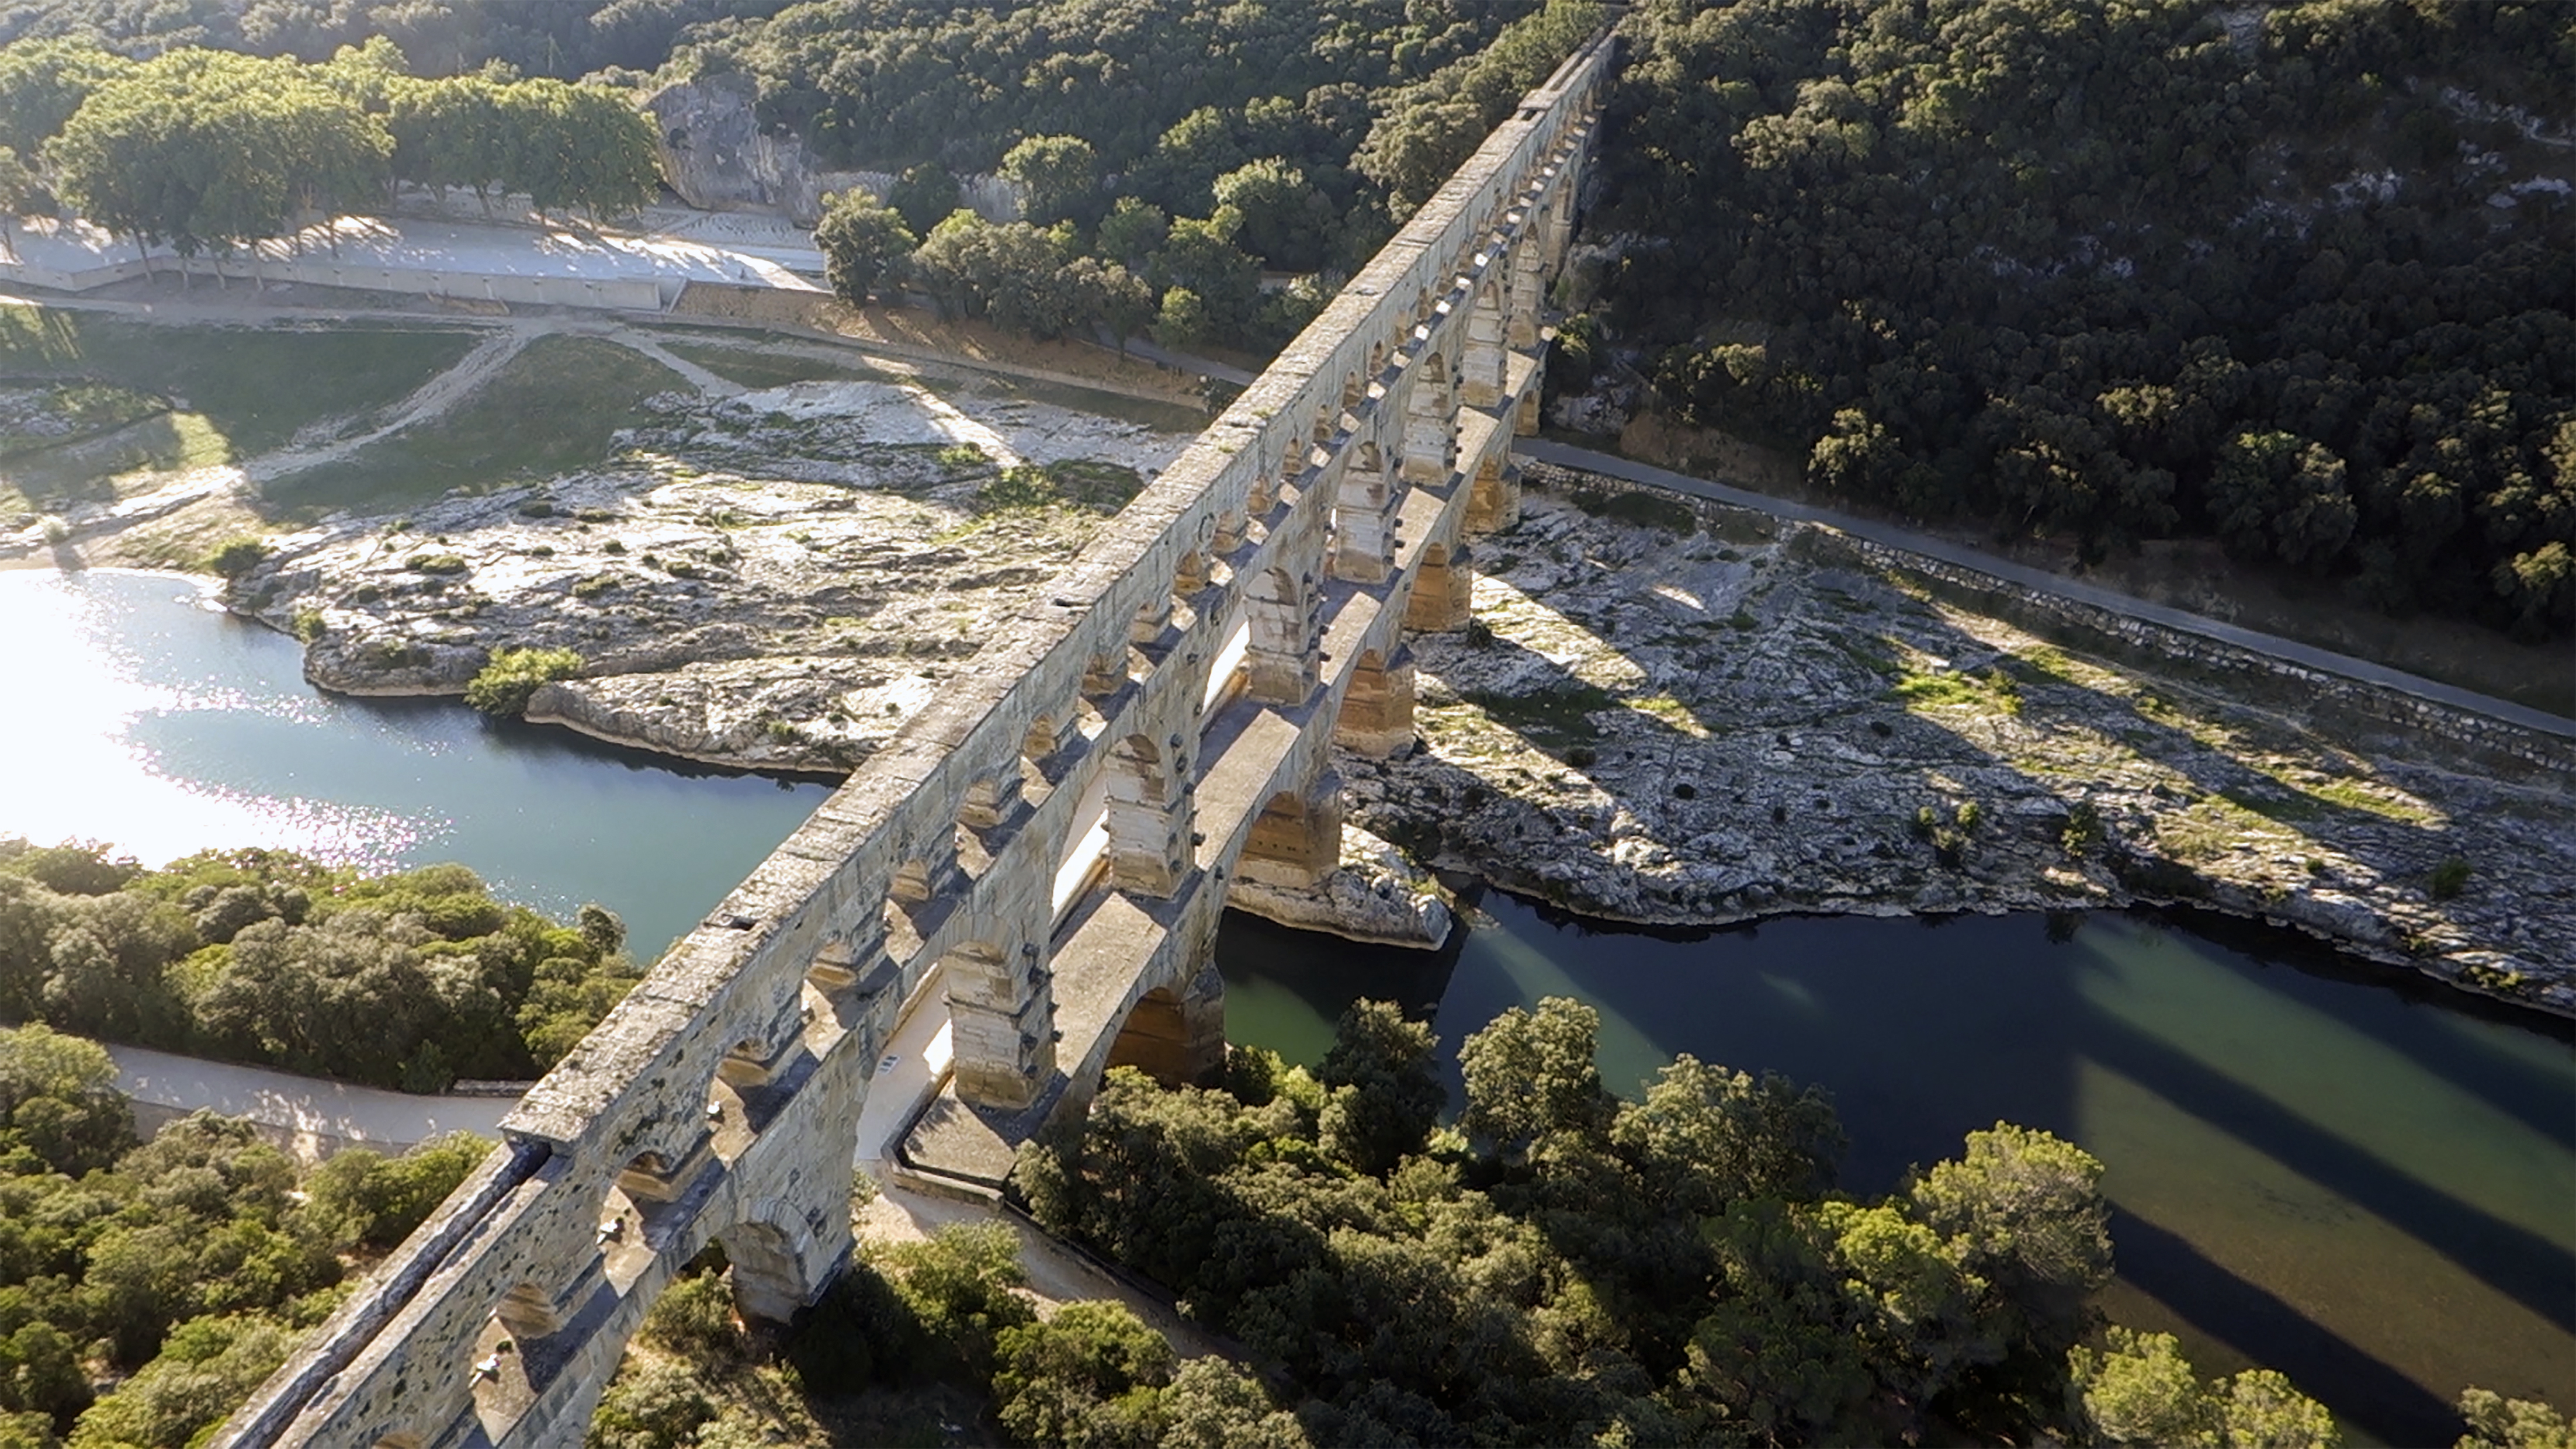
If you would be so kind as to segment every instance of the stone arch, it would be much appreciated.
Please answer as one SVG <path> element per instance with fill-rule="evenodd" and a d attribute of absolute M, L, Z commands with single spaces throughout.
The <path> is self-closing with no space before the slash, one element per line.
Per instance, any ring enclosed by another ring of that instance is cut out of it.
<path fill-rule="evenodd" d="M 1320 678 L 1313 580 L 1281 564 L 1266 568 L 1247 582 L 1244 593 L 1247 634 L 1245 662 L 1247 691 L 1253 699 L 1267 703 L 1295 706 L 1306 702 Z"/>
<path fill-rule="evenodd" d="M 1313 444 L 1317 446 L 1328 445 L 1332 440 L 1335 429 L 1332 409 L 1328 406 L 1319 406 L 1314 421 L 1311 434 Z"/>
<path fill-rule="evenodd" d="M 1034 715 L 1023 736 L 1021 757 L 1025 767 L 1036 769 L 1043 775 L 1046 765 L 1060 756 L 1077 732 L 1078 712 L 1071 708 Z"/>
<path fill-rule="evenodd" d="M 818 1297 L 840 1269 L 848 1254 L 846 1209 L 841 1216 L 843 1242 L 835 1244 L 808 1215 L 782 1199 L 770 1198 L 755 1204 L 746 1218 L 718 1234 L 731 1264 L 732 1285 L 737 1308 L 745 1319 L 783 1324 Z"/>
<path fill-rule="evenodd" d="M 1363 376 L 1357 369 L 1346 374 L 1342 385 L 1341 406 L 1346 411 L 1357 412 L 1366 403 L 1366 384 Z"/>
<path fill-rule="evenodd" d="M 925 857 L 915 857 L 900 864 L 891 877 L 888 888 L 889 900 L 907 908 L 926 902 L 934 892 L 934 872 L 930 861 Z"/>
<path fill-rule="evenodd" d="M 1017 812 L 1021 803 L 1025 777 L 1017 768 L 1007 768 L 981 775 L 969 783 L 958 813 L 959 823 L 967 829 L 982 832 L 996 829 Z"/>
<path fill-rule="evenodd" d="M 1161 984 L 1143 992 L 1127 1012 L 1111 1045 L 1106 1066 L 1134 1066 L 1168 1086 L 1203 1084 L 1213 1081 L 1225 1063 L 1223 986 L 1211 964 L 1186 981 Z"/>
<path fill-rule="evenodd" d="M 408 1432 L 397 1432 L 384 1435 L 375 1440 L 372 1449 L 426 1449 L 425 1442 L 420 1434 Z"/>
<path fill-rule="evenodd" d="M 1369 351 L 1367 369 L 1370 376 L 1375 377 L 1383 374 L 1386 369 L 1390 350 L 1383 338 L 1372 343 Z"/>

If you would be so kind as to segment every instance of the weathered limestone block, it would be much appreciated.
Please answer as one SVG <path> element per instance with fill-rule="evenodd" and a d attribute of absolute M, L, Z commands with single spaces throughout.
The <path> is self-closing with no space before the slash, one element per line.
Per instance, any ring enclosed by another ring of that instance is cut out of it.
<path fill-rule="evenodd" d="M 965 1100 L 980 1105 L 1021 1108 L 1033 1102 L 1056 1065 L 1051 980 L 1040 947 L 1031 942 L 1014 949 L 978 942 L 961 947 L 945 960 L 957 1090 Z"/>
<path fill-rule="evenodd" d="M 1454 918 L 1438 881 L 1383 839 L 1355 826 L 1344 825 L 1338 832 L 1339 851 L 1320 873 L 1286 870 L 1281 862 L 1263 862 L 1259 870 L 1248 851 L 1228 892 L 1227 906 L 1292 928 L 1322 932 L 1361 942 L 1435 950 L 1445 943 Z M 1338 794 L 1333 809 L 1339 820 Z"/>
<path fill-rule="evenodd" d="M 1499 457 L 1485 460 L 1473 482 L 1463 522 L 1465 530 L 1470 535 L 1481 536 L 1511 527 L 1520 517 L 1521 478 L 1518 467 Z"/>
<path fill-rule="evenodd" d="M 1474 574 L 1471 552 L 1466 545 L 1444 546 L 1435 543 L 1426 548 L 1416 570 L 1415 581 L 1407 602 L 1404 627 L 1413 632 L 1444 633 L 1464 629 L 1471 617 Z"/>
<path fill-rule="evenodd" d="M 1381 759 L 1397 754 L 1410 745 L 1414 738 L 1415 670 L 1411 650 L 1400 643 L 1383 659 L 1373 650 L 1362 657 L 1344 696 L 1334 730 L 1335 743 L 1358 754 Z"/>

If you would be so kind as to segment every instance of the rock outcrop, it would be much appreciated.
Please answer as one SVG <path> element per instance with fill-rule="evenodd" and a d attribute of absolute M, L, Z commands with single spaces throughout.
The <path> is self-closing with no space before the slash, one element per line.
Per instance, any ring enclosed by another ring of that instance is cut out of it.
<path fill-rule="evenodd" d="M 839 772 L 871 752 L 1079 547 L 1181 440 L 1143 428 L 1004 397 L 943 399 L 890 383 L 804 383 L 719 402 L 673 393 L 648 402 L 654 420 L 628 433 L 611 463 L 534 486 L 444 499 L 396 517 L 342 517 L 281 541 L 276 555 L 234 587 L 234 607 L 307 640 L 306 675 L 323 688 L 351 694 L 461 694 L 497 648 L 571 649 L 580 665 L 531 696 L 527 717 L 662 754 L 739 768 Z M 1046 483 L 1018 473 L 1004 490 L 1004 460 L 1054 467 Z"/>
<path fill-rule="evenodd" d="M 710 210 L 756 207 L 780 211 L 806 226 L 820 218 L 822 187 L 815 161 L 801 137 L 783 129 L 763 129 L 757 115 L 754 81 L 747 75 L 727 74 L 675 83 L 659 89 L 640 104 L 656 126 L 658 155 L 664 179 L 688 205 Z"/>
<path fill-rule="evenodd" d="M 1302 890 L 1239 876 L 1228 888 L 1227 905 L 1285 926 L 1323 932 L 1362 942 L 1434 949 L 1444 944 L 1454 921 L 1447 894 L 1436 878 L 1383 839 L 1359 827 L 1345 824 L 1342 833 L 1341 866 L 1317 885 Z"/>
<path fill-rule="evenodd" d="M 1904 572 L 1862 565 L 1828 533 L 1750 525 L 1728 536 L 1614 520 L 1537 496 L 1518 527 L 1481 544 L 1475 629 L 1417 641 L 1419 744 L 1396 762 L 1340 758 L 1351 816 L 1430 863 L 1476 873 L 1584 914 L 1655 924 L 1713 924 L 1788 911 L 1895 913 L 2067 908 L 2182 901 L 2303 929 L 2355 952 L 2563 1013 L 2576 1013 L 2576 780 L 2566 772 L 2393 729 L 2371 732 L 2309 718 L 2315 701 L 2252 677 L 2140 672 L 2055 646 L 2007 623 L 1940 603 Z"/>

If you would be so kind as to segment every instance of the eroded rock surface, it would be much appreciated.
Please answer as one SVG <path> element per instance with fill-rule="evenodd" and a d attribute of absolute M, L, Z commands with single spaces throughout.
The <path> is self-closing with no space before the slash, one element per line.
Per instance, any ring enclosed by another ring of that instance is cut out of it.
<path fill-rule="evenodd" d="M 532 696 L 527 717 L 665 754 L 753 769 L 844 770 L 871 751 L 1058 569 L 1184 440 L 1136 426 L 1008 399 L 975 402 L 972 415 L 889 383 L 805 383 L 716 403 L 674 393 L 653 401 L 657 420 L 624 436 L 611 464 L 533 486 L 440 501 L 393 518 L 344 518 L 283 540 L 275 557 L 235 588 L 236 606 L 308 641 L 307 675 L 324 688 L 359 694 L 460 694 L 497 648 L 572 649 L 579 668 Z"/>
<path fill-rule="evenodd" d="M 1646 923 L 1719 923 L 1782 911 L 1922 912 L 2092 907 L 2178 899 L 2304 928 L 2360 952 L 2567 1013 L 2576 1005 L 2576 785 L 2566 774 L 2392 730 L 2359 739 L 2313 726 L 2295 693 L 2110 667 L 2001 622 L 1936 602 L 1910 577 L 1861 565 L 1826 534 L 1751 526 L 1730 538 L 1617 521 L 1536 496 L 1519 526 L 1481 545 L 1475 630 L 1418 641 L 1418 746 L 1395 763 L 1341 759 L 1352 816 L 1436 864 L 1464 869 L 1584 913 Z"/>
<path fill-rule="evenodd" d="M 1346 824 L 1342 831 L 1341 866 L 1313 888 L 1295 889 L 1239 876 L 1228 888 L 1227 905 L 1288 927 L 1320 931 L 1363 942 L 1436 949 L 1445 942 L 1454 920 L 1446 893 L 1432 875 L 1391 844 L 1360 827 Z"/>

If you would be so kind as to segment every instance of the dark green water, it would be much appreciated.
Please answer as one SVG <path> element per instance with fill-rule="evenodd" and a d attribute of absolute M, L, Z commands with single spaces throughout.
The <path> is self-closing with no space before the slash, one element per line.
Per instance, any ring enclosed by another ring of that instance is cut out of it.
<path fill-rule="evenodd" d="M 1218 953 L 1228 987 L 1228 1035 L 1317 1061 L 1341 1007 L 1362 994 L 1390 998 L 1432 1019 L 1445 1051 L 1506 1008 L 1558 994 L 1589 1000 L 1602 1014 L 1600 1062 L 1612 1087 L 1630 1093 L 1675 1053 L 1821 1084 L 1832 1092 L 1851 1139 L 1843 1184 L 1859 1192 L 1887 1191 L 1910 1165 L 1957 1154 L 1967 1132 L 2007 1119 L 2069 1136 L 2103 1159 L 2121 1277 L 2103 1304 L 2116 1321 L 2179 1333 L 2204 1373 L 2268 1364 L 2329 1403 L 2359 1440 L 2447 1445 L 2460 1431 L 2447 1406 L 2470 1384 L 2576 1406 L 2576 1053 L 2558 1024 L 2507 1017 L 2413 975 L 2383 971 L 2211 920 L 2186 924 L 2143 914 L 1948 919 L 1789 918 L 1713 933 L 1643 933 L 1574 920 L 1505 896 L 1487 895 L 1479 925 L 1438 955 L 1348 946 L 1230 916 Z"/>
<path fill-rule="evenodd" d="M 2449 1401 L 2469 1383 L 2576 1406 L 2576 1056 L 2563 1029 L 2489 1013 L 2420 979 L 2139 916 L 1952 920 L 1788 919 L 1690 938 L 1602 929 L 1489 896 L 1484 923 L 1438 955 L 1359 948 L 1231 917 L 1220 947 L 1232 1036 L 1313 1061 L 1349 999 L 1382 995 L 1429 1015 L 1448 1046 L 1507 1006 L 1567 993 L 1599 1007 L 1605 1072 L 1628 1091 L 1675 1052 L 1820 1083 L 1833 1092 L 1852 1139 L 1846 1185 L 1883 1191 L 1911 1164 L 1955 1153 L 1965 1132 L 2008 1118 L 2072 1136 L 2105 1160 L 2122 1276 L 2104 1304 L 2121 1322 L 2181 1332 L 2204 1372 L 2262 1362 L 2289 1372 L 2365 1437 L 2398 1444 L 2450 1442 Z M 155 862 L 199 848 L 267 843 L 372 866 L 460 859 L 507 897 L 556 912 L 595 899 L 624 914 L 641 953 L 684 932 L 823 798 L 824 787 L 679 768 L 553 730 L 494 725 L 453 702 L 336 700 L 303 683 L 297 644 L 209 609 L 196 582 L 150 574 L 0 572 L 0 659 L 11 687 L 0 718 L 0 833 L 101 839 Z"/>
<path fill-rule="evenodd" d="M 625 917 L 636 953 L 647 957 L 687 930 L 825 798 L 826 787 L 686 768 L 554 730 L 488 721 L 455 701 L 326 697 L 303 681 L 298 643 L 210 608 L 198 581 L 158 573 L 0 571 L 0 661 L 11 699 L 0 711 L 0 831 L 48 843 L 71 837 L 100 840 L 154 864 L 198 849 L 267 844 L 370 867 L 462 860 L 501 895 L 559 915 L 594 900 Z"/>

